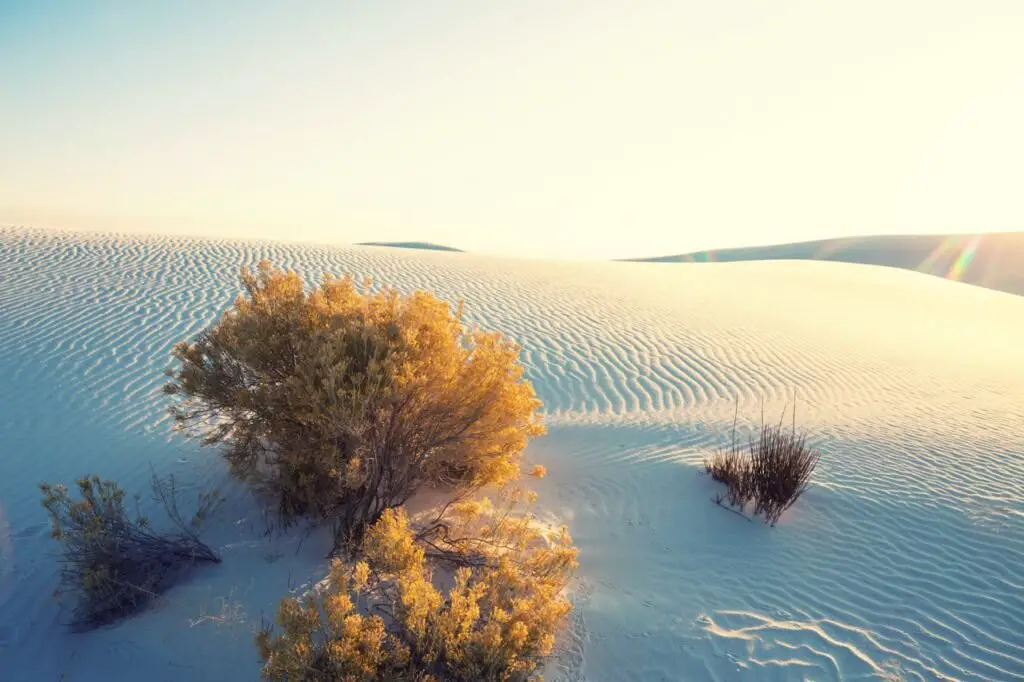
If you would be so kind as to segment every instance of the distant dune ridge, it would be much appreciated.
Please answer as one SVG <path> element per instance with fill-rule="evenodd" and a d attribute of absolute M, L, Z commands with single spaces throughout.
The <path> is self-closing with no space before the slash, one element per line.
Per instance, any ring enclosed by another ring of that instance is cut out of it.
<path fill-rule="evenodd" d="M 886 266 L 912 270 L 1000 291 L 1024 295 L 1024 232 L 945 235 L 867 236 L 697 252 L 661 257 L 627 259 L 634 262 L 720 262 L 770 260 L 823 260 Z"/>
<path fill-rule="evenodd" d="M 254 497 L 230 482 L 220 457 L 170 433 L 162 386 L 174 343 L 207 328 L 240 292 L 238 269 L 266 259 L 311 281 L 327 271 L 465 302 L 465 324 L 504 332 L 521 345 L 525 370 L 543 402 L 550 434 L 531 442 L 523 461 L 547 466 L 548 477 L 535 482 L 540 519 L 567 527 L 581 553 L 572 619 L 545 678 L 551 682 L 869 680 L 1024 680 L 1024 498 L 1024 352 L 1024 298 L 895 269 L 816 261 L 743 262 L 720 266 L 545 261 L 474 255 L 443 257 L 420 250 L 0 229 L 0 680 L 258 681 L 253 632 L 289 590 L 299 593 L 324 577 L 331 535 L 325 529 L 265 534 L 267 516 Z M 173 474 L 185 490 L 218 485 L 227 499 L 208 522 L 203 539 L 223 557 L 222 565 L 201 567 L 153 608 L 115 627 L 76 637 L 60 626 L 67 616 L 50 597 L 58 569 L 37 485 L 40 480 L 68 482 L 88 472 L 117 480 L 128 493 L 143 492 L 142 513 L 155 511 L 147 488 L 152 473 Z M 700 473 L 706 454 L 728 443 L 737 406 L 740 440 L 764 417 L 776 421 L 797 394 L 797 421 L 823 455 L 807 491 L 774 528 L 747 521 L 712 504 L 721 486 Z"/>
<path fill-rule="evenodd" d="M 425 242 L 409 241 L 411 242 L 363 242 L 355 244 L 358 246 L 370 246 L 415 249 L 454 252 L 462 253 L 464 250 L 448 246 Z"/>
<path fill-rule="evenodd" d="M 915 271 L 1011 294 L 1024 295 L 1024 232 L 946 235 L 887 235 L 837 238 L 804 242 L 714 250 L 647 258 L 620 259 L 620 262 L 676 263 L 731 262 L 769 260 L 816 260 L 891 267 Z M 363 242 L 356 245 L 466 253 L 461 249 L 423 241 L 383 242 Z"/>

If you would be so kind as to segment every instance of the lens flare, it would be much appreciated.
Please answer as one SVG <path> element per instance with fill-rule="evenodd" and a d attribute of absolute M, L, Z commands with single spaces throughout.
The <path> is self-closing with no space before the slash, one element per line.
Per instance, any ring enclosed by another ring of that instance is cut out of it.
<path fill-rule="evenodd" d="M 717 262 L 715 251 L 702 251 L 689 256 L 689 262 L 700 263 L 713 262 Z"/>
<path fill-rule="evenodd" d="M 962 276 L 972 260 L 977 250 L 977 248 L 981 240 L 980 234 L 970 239 L 950 268 L 946 275 L 946 279 L 959 280 Z"/>
<path fill-rule="evenodd" d="M 939 265 L 940 261 L 949 261 L 944 257 L 949 254 L 958 250 L 961 239 L 954 236 L 950 236 L 942 239 L 939 243 L 924 260 L 916 268 L 917 271 L 929 274 L 938 274 L 936 271 L 944 267 Z"/>

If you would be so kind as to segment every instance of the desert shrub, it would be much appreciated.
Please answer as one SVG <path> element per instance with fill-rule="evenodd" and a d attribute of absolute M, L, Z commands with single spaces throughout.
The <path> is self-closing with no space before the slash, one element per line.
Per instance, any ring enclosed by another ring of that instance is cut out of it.
<path fill-rule="evenodd" d="M 727 498 L 731 506 L 743 507 L 751 498 L 749 487 L 752 480 L 749 463 L 745 451 L 734 448 L 716 451 L 705 463 L 705 470 L 715 481 L 725 484 L 727 491 Z"/>
<path fill-rule="evenodd" d="M 153 490 L 162 503 L 177 531 L 161 534 L 152 531 L 147 518 L 138 513 L 138 495 L 135 514 L 130 515 L 124 504 L 125 492 L 114 482 L 87 475 L 77 481 L 78 499 L 73 498 L 66 485 L 42 483 L 43 504 L 50 516 L 53 537 L 62 543 L 61 587 L 57 593 L 71 593 L 78 598 L 71 619 L 71 629 L 82 631 L 107 625 L 137 612 L 169 589 L 198 562 L 220 563 L 219 555 L 198 539 L 199 524 L 217 502 L 216 493 L 200 494 L 198 510 L 192 520 L 186 521 L 178 511 L 176 487 L 173 478 L 161 479 L 153 477 Z"/>
<path fill-rule="evenodd" d="M 788 432 L 779 425 L 763 425 L 756 446 L 750 447 L 750 475 L 754 492 L 755 514 L 763 514 L 767 522 L 774 526 L 786 509 L 793 505 L 806 489 L 811 476 L 821 456 L 807 445 L 805 433 L 797 434 L 795 430 Z"/>
<path fill-rule="evenodd" d="M 304 516 L 336 522 L 340 539 L 354 537 L 385 510 L 402 504 L 425 482 L 474 489 L 511 480 L 518 474 L 518 459 L 529 438 L 543 432 L 538 410 L 540 405 L 518 361 L 519 347 L 499 334 L 468 330 L 445 302 L 422 290 L 405 296 L 388 287 L 374 293 L 351 278 L 327 277 L 309 292 L 295 273 L 277 271 L 264 262 L 256 273 L 242 270 L 243 293 L 217 323 L 173 350 L 179 365 L 164 391 L 178 398 L 171 409 L 178 426 L 212 444 L 220 444 L 234 474 L 271 493 L 284 520 Z"/>
<path fill-rule="evenodd" d="M 552 651 L 558 629 L 572 608 L 562 592 L 576 565 L 576 550 L 564 528 L 551 534 L 533 524 L 528 514 L 514 518 L 508 513 L 521 496 L 515 492 L 504 506 L 495 507 L 485 500 L 457 504 L 440 532 L 427 544 L 449 559 L 461 554 L 468 559 L 454 573 L 452 586 L 444 592 L 433 583 L 422 533 L 415 533 L 403 509 L 388 509 L 366 534 L 363 543 L 364 560 L 346 564 L 335 558 L 326 582 L 317 592 L 300 599 L 287 598 L 281 602 L 276 617 L 278 631 L 268 625 L 256 636 L 265 679 L 275 682 L 307 682 L 392 680 L 397 681 L 507 682 L 533 680 L 544 658 Z M 434 523 L 427 528 L 432 534 L 440 527 Z"/>
<path fill-rule="evenodd" d="M 785 512 L 805 491 L 821 455 L 806 443 L 806 434 L 796 432 L 795 419 L 791 430 L 784 429 L 781 424 L 775 425 L 762 424 L 758 437 L 749 441 L 746 451 L 735 443 L 735 432 L 729 448 L 717 452 L 705 461 L 705 470 L 715 480 L 725 484 L 727 488 L 727 499 L 730 505 L 742 509 L 751 504 L 754 515 L 762 515 L 767 523 L 774 526 Z"/>

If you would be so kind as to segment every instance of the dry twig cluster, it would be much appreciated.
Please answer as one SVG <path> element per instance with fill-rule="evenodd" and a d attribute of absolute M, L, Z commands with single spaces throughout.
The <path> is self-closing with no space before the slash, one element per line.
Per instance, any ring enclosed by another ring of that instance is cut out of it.
<path fill-rule="evenodd" d="M 718 451 L 705 462 L 705 470 L 713 479 L 726 485 L 726 497 L 719 496 L 714 500 L 720 504 L 725 500 L 731 506 L 741 511 L 750 505 L 754 515 L 762 515 L 767 523 L 774 526 L 786 510 L 793 505 L 806 489 L 821 454 L 807 445 L 806 434 L 796 431 L 794 407 L 793 426 L 788 432 L 781 424 L 771 425 L 762 423 L 757 440 L 752 437 L 746 448 L 736 445 L 734 420 L 732 441 L 728 449 Z"/>

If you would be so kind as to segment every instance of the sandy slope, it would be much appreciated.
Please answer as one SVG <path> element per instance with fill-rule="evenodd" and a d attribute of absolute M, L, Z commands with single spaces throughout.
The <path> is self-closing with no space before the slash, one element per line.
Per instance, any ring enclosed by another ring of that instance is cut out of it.
<path fill-rule="evenodd" d="M 1024 295 L 1024 232 L 946 235 L 872 236 L 853 237 L 774 245 L 737 248 L 634 260 L 644 262 L 726 262 L 760 260 L 820 260 L 877 265 L 913 270 L 1000 291 Z"/>
<path fill-rule="evenodd" d="M 550 435 L 532 444 L 527 456 L 548 466 L 551 475 L 540 484 L 544 511 L 569 524 L 582 553 L 576 616 L 552 679 L 628 680 L 1024 679 L 1024 299 L 897 270 L 822 262 L 764 262 L 666 268 L 636 263 L 561 264 L 404 250 L 116 237 L 0 230 L 0 680 L 256 680 L 259 673 L 250 634 L 284 591 L 322 575 L 323 535 L 266 540 L 259 511 L 237 486 L 208 536 L 226 559 L 173 591 L 160 607 L 113 629 L 73 636 L 59 629 L 62 614 L 50 599 L 55 565 L 35 485 L 40 479 L 67 480 L 88 470 L 118 479 L 128 490 L 144 490 L 150 463 L 191 483 L 226 482 L 216 456 L 169 436 L 159 388 L 172 344 L 207 325 L 236 294 L 236 268 L 266 258 L 311 276 L 325 270 L 373 276 L 404 288 L 429 287 L 445 297 L 464 297 L 471 320 L 512 334 L 525 348 L 524 361 L 549 411 Z M 746 422 L 757 419 L 762 400 L 772 416 L 798 391 L 801 417 L 825 452 L 817 484 L 774 530 L 711 505 L 714 484 L 698 473 L 702 454 L 723 441 L 737 397 Z"/>

